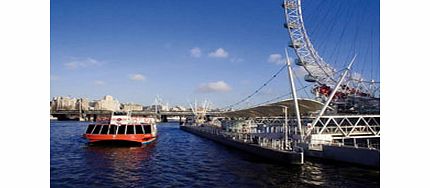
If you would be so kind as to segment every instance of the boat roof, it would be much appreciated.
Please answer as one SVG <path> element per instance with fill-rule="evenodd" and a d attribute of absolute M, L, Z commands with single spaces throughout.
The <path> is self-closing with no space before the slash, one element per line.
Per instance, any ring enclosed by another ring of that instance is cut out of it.
<path fill-rule="evenodd" d="M 229 117 L 274 117 L 285 116 L 283 111 L 284 107 L 288 107 L 288 115 L 295 115 L 295 108 L 293 99 L 287 99 L 278 102 L 267 104 L 249 108 L 231 111 L 224 112 L 219 115 Z M 323 108 L 324 104 L 318 101 L 310 99 L 298 99 L 300 114 L 311 114 L 319 112 Z M 330 106 L 328 110 L 333 110 Z"/>

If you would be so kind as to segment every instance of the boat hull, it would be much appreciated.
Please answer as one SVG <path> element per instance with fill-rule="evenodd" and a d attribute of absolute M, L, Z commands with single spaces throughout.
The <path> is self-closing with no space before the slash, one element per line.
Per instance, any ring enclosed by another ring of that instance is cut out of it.
<path fill-rule="evenodd" d="M 127 135 L 128 134 L 121 135 L 119 134 L 113 135 L 93 134 L 84 134 L 84 137 L 91 143 L 104 142 L 108 141 L 113 142 L 117 141 L 120 142 L 127 142 L 144 144 L 148 144 L 156 140 L 156 139 L 157 138 L 150 134 L 133 134 Z"/>

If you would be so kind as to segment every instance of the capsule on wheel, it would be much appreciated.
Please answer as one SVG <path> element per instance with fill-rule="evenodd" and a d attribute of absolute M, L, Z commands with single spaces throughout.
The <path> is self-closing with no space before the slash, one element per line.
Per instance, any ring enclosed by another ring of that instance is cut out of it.
<path fill-rule="evenodd" d="M 286 8 L 291 9 L 296 8 L 296 5 L 293 3 L 286 2 L 286 4 L 282 3 L 281 6 L 281 7 L 285 9 Z"/>
<path fill-rule="evenodd" d="M 297 24 L 293 23 L 288 23 L 290 24 L 287 23 L 285 23 L 283 24 L 284 28 L 291 29 L 295 29 L 299 28 Z"/>
<path fill-rule="evenodd" d="M 308 63 L 305 61 L 303 61 L 299 59 L 295 59 L 295 64 L 299 66 L 304 66 L 304 65 Z"/>
<path fill-rule="evenodd" d="M 307 74 L 309 75 L 305 75 L 304 78 L 304 80 L 308 82 L 316 82 L 317 80 L 318 79 L 314 76 Z"/>
<path fill-rule="evenodd" d="M 303 45 L 299 42 L 291 42 L 291 44 L 290 42 L 288 46 L 291 48 L 296 48 L 296 49 L 301 47 Z"/>

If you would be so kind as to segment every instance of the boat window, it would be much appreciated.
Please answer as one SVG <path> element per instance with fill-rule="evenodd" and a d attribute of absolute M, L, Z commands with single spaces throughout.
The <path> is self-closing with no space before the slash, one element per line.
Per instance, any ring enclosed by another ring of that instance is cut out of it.
<path fill-rule="evenodd" d="M 128 125 L 127 128 L 126 134 L 134 134 L 134 126 L 132 125 Z"/>
<path fill-rule="evenodd" d="M 117 126 L 115 125 L 110 125 L 109 132 L 109 134 L 116 134 L 117 128 Z"/>
<path fill-rule="evenodd" d="M 93 132 L 91 133 L 94 134 L 99 134 L 99 133 L 101 129 L 101 125 L 96 125 Z"/>
<path fill-rule="evenodd" d="M 127 113 L 125 112 L 114 112 L 114 115 L 127 115 Z"/>
<path fill-rule="evenodd" d="M 136 134 L 144 134 L 143 129 L 141 125 L 136 125 Z"/>
<path fill-rule="evenodd" d="M 86 134 L 90 134 L 91 133 L 95 126 L 94 124 L 89 124 L 91 125 L 88 125 L 86 132 Z"/>
<path fill-rule="evenodd" d="M 145 134 L 150 134 L 151 132 L 151 126 L 149 125 L 144 125 L 144 130 Z"/>
<path fill-rule="evenodd" d="M 120 126 L 119 126 L 118 130 L 118 134 L 125 134 L 125 131 L 126 125 L 122 125 Z"/>
<path fill-rule="evenodd" d="M 109 129 L 109 125 L 104 125 L 103 124 L 102 129 L 100 134 L 107 134 Z"/>

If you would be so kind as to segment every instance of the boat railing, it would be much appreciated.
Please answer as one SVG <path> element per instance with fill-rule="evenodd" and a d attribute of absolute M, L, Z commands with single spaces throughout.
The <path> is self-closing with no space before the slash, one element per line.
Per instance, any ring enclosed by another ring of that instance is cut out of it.
<path fill-rule="evenodd" d="M 249 133 L 235 132 L 229 132 L 221 129 L 221 128 L 209 126 L 194 126 L 201 132 L 202 132 L 214 135 L 221 136 L 227 139 L 234 140 L 234 141 L 249 144 L 254 144 L 265 148 L 279 150 L 286 150 L 285 144 L 285 140 L 281 138 L 270 138 L 261 136 L 256 136 Z"/>
<path fill-rule="evenodd" d="M 343 142 L 335 142 L 324 140 L 314 140 L 316 139 L 312 140 L 308 145 L 309 149 L 312 150 L 317 150 L 322 151 L 324 145 L 329 146 L 344 147 L 357 148 L 366 149 L 370 149 L 379 150 L 380 146 L 379 142 L 371 143 L 370 142 L 366 143 L 357 143 L 359 142 L 353 143 L 348 143 L 350 144 Z"/>

